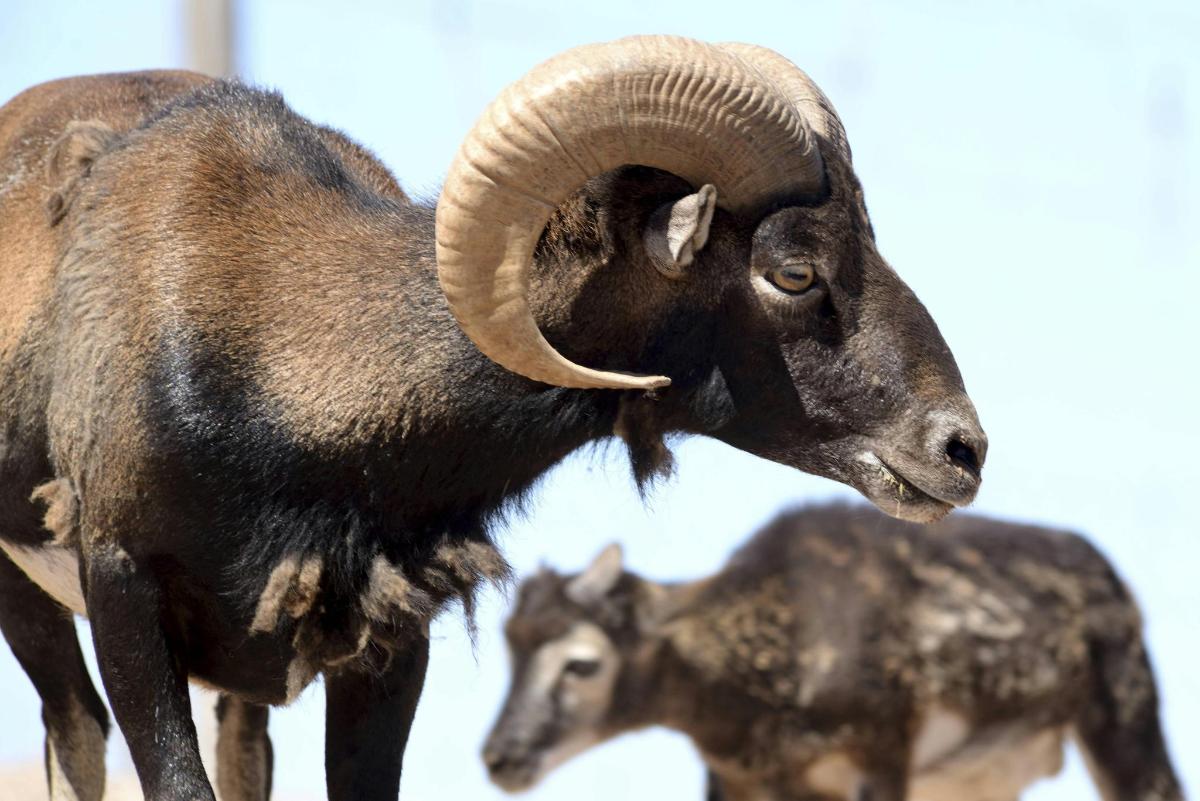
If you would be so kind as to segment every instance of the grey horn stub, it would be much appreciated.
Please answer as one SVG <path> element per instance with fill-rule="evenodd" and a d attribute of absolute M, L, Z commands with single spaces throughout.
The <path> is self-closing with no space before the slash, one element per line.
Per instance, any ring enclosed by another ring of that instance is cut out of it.
<path fill-rule="evenodd" d="M 538 329 L 526 299 L 529 265 L 542 230 L 558 206 L 589 179 L 623 165 L 644 165 L 674 173 L 698 187 L 711 183 L 717 188 L 719 206 L 736 214 L 752 216 L 783 200 L 807 197 L 823 190 L 825 175 L 813 128 L 777 78 L 767 77 L 759 50 L 790 66 L 786 59 L 762 48 L 744 51 L 733 45 L 715 45 L 679 37 L 640 36 L 575 48 L 546 61 L 500 92 L 465 138 L 453 162 L 437 206 L 437 259 L 440 284 L 462 329 L 487 357 L 514 372 L 552 385 L 577 388 L 652 389 L 670 384 L 668 377 L 636 375 L 591 369 L 571 362 L 553 349 Z"/>

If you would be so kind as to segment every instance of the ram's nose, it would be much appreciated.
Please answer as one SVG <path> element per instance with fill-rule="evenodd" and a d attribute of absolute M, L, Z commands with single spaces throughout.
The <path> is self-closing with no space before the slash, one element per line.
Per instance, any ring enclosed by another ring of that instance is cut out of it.
<path fill-rule="evenodd" d="M 988 439 L 972 409 L 968 415 L 960 411 L 944 412 L 935 412 L 932 416 L 934 420 L 928 431 L 926 446 L 927 452 L 944 457 L 951 466 L 966 473 L 978 486 L 988 449 Z"/>
<path fill-rule="evenodd" d="M 910 464 L 910 476 L 918 487 L 940 500 L 956 505 L 964 505 L 973 500 L 979 489 L 988 448 L 988 440 L 969 401 L 962 397 L 958 403 L 928 412 L 919 449 L 923 455 L 924 465 Z"/>

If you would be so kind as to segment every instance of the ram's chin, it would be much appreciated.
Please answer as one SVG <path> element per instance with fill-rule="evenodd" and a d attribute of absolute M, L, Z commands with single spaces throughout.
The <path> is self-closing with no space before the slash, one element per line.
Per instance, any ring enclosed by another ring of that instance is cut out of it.
<path fill-rule="evenodd" d="M 952 505 L 932 498 L 918 499 L 898 499 L 867 497 L 880 510 L 892 517 L 912 523 L 928 524 L 938 522 L 956 507 Z"/>
<path fill-rule="evenodd" d="M 936 522 L 944 517 L 955 508 L 954 504 L 936 498 L 923 491 L 887 465 L 875 453 L 865 452 L 857 458 L 859 469 L 852 483 L 867 499 L 883 512 L 893 517 L 910 522 L 926 524 Z"/>

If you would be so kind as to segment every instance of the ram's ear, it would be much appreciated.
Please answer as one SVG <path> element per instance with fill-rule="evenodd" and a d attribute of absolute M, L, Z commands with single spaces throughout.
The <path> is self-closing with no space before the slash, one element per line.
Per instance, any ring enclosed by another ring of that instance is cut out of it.
<path fill-rule="evenodd" d="M 659 270 L 670 277 L 682 277 L 684 270 L 694 259 L 707 242 L 710 226 L 716 206 L 717 194 L 714 185 L 705 184 L 699 191 L 662 206 L 653 213 L 644 232 L 644 240 L 647 251 L 652 261 Z"/>
<path fill-rule="evenodd" d="M 590 565 L 581 573 L 569 581 L 565 589 L 567 596 L 577 603 L 586 606 L 596 602 L 607 596 L 615 586 L 623 571 L 623 553 L 620 545 L 614 542 L 600 552 Z"/>
<path fill-rule="evenodd" d="M 76 121 L 69 122 L 64 131 L 51 147 L 46 162 L 47 180 L 52 189 L 46 200 L 46 206 L 51 225 L 57 224 L 65 215 L 78 182 L 88 175 L 95 160 L 112 146 L 117 138 L 116 132 L 106 124 L 97 120 Z"/>

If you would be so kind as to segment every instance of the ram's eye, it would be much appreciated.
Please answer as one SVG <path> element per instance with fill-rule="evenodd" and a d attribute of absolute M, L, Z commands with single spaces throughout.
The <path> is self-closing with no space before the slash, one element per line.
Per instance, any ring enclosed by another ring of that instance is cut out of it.
<path fill-rule="evenodd" d="M 564 669 L 566 673 L 577 676 L 581 678 L 587 678 L 596 674 L 600 668 L 600 664 L 598 660 L 584 659 L 575 658 L 567 662 Z"/>
<path fill-rule="evenodd" d="M 813 286 L 816 280 L 816 270 L 812 265 L 797 263 L 783 266 L 767 272 L 766 277 L 775 287 L 786 293 L 793 294 L 801 294 Z"/>

